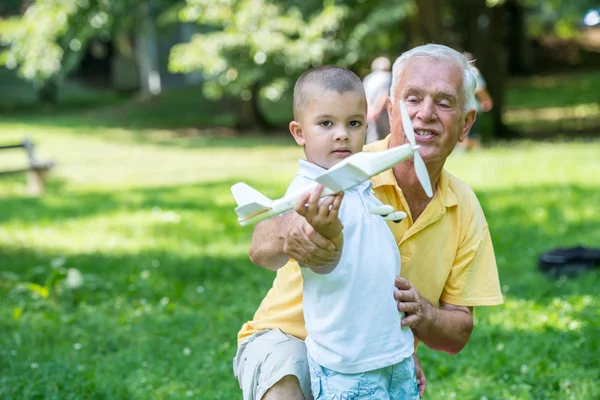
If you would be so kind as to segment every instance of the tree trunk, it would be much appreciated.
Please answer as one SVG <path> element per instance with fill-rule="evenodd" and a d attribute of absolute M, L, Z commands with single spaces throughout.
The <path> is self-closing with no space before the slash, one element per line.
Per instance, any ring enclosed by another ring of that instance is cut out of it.
<path fill-rule="evenodd" d="M 266 118 L 260 108 L 259 98 L 260 92 L 260 84 L 255 82 L 249 90 L 250 94 L 250 99 L 245 100 L 241 97 L 237 97 L 237 121 L 236 126 L 239 130 L 266 129 L 272 128 L 273 126 Z"/>
<path fill-rule="evenodd" d="M 146 4 L 141 7 L 140 12 L 141 23 L 137 33 L 135 48 L 139 69 L 140 85 L 141 93 L 142 97 L 148 97 L 159 94 L 162 89 L 159 68 L 157 34 L 150 5 Z"/>
<path fill-rule="evenodd" d="M 136 92 L 140 90 L 140 73 L 141 69 L 138 65 L 138 61 L 134 52 L 133 45 L 133 41 L 130 35 L 124 29 L 114 35 L 113 43 L 114 45 L 114 54 L 111 61 L 111 87 L 121 94 L 132 93 Z"/>
<path fill-rule="evenodd" d="M 506 1 L 506 8 L 508 20 L 508 29 L 509 71 L 513 74 L 525 74 L 529 72 L 533 69 L 533 54 L 530 42 L 527 36 L 527 28 L 525 18 L 525 9 L 518 1 L 512 0 Z"/>
<path fill-rule="evenodd" d="M 505 92 L 507 81 L 507 42 L 505 34 L 506 30 L 505 11 L 504 6 L 486 7 L 484 1 L 478 6 L 471 8 L 469 14 L 469 36 L 465 41 L 466 49 L 472 52 L 477 60 L 476 64 L 487 83 L 488 90 L 495 104 L 489 114 L 492 124 L 492 136 L 496 138 L 510 139 L 516 137 L 515 132 L 510 131 L 504 124 L 502 120 Z"/>
<path fill-rule="evenodd" d="M 51 78 L 45 82 L 42 87 L 38 91 L 38 98 L 41 103 L 56 103 L 58 99 L 58 85 L 55 80 Z"/>
<path fill-rule="evenodd" d="M 253 99 L 245 100 L 240 97 L 236 98 L 237 104 L 237 115 L 236 128 L 240 130 L 250 130 L 254 129 L 257 125 L 257 120 L 252 101 Z"/>
<path fill-rule="evenodd" d="M 442 35 L 442 23 L 439 0 L 416 0 L 418 11 L 418 16 L 417 21 L 420 43 L 418 44 L 437 43 L 441 43 Z"/>
<path fill-rule="evenodd" d="M 488 84 L 490 93 L 494 100 L 494 106 L 490 112 L 495 137 L 505 139 L 512 139 L 516 137 L 516 133 L 508 129 L 502 120 L 502 116 L 504 105 L 505 91 L 508 81 L 508 53 L 506 35 L 505 37 L 506 27 L 505 10 L 504 6 L 497 6 L 489 9 L 490 17 L 489 41 L 486 47 L 485 57 L 486 61 L 486 78 L 488 78 Z"/>

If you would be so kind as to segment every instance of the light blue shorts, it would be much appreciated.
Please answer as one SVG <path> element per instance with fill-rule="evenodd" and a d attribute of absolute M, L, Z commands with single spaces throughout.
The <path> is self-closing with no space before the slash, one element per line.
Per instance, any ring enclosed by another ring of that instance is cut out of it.
<path fill-rule="evenodd" d="M 308 355 L 311 379 L 311 388 L 315 400 L 361 400 L 365 399 L 382 400 L 419 400 L 415 368 L 413 358 L 409 357 L 397 364 L 387 367 L 362 373 L 350 374 L 339 373 L 319 365 Z"/>

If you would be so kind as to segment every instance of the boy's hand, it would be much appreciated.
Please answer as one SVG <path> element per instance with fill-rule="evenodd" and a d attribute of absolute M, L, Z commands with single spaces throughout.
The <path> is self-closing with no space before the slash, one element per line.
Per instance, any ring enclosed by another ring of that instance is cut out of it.
<path fill-rule="evenodd" d="M 309 224 L 320 234 L 336 244 L 342 241 L 342 232 L 343 226 L 338 217 L 339 210 L 343 196 L 343 192 L 336 195 L 327 196 L 322 202 L 319 201 L 324 187 L 320 185 L 310 194 L 306 194 L 299 199 L 295 206 L 296 212 L 304 217 Z"/>

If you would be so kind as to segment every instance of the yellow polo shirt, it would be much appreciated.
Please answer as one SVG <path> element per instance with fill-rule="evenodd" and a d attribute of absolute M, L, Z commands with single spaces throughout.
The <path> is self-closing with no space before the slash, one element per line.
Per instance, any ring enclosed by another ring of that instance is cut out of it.
<path fill-rule="evenodd" d="M 503 301 L 492 243 L 487 224 L 479 202 L 471 189 L 464 183 L 444 170 L 439 180 L 437 190 L 432 200 L 414 224 L 405 199 L 390 168 L 372 179 L 374 193 L 381 201 L 407 213 L 408 217 L 399 223 L 388 222 L 389 226 L 397 242 L 402 261 L 401 275 L 409 280 L 423 296 L 436 305 L 441 300 L 447 303 L 460 306 L 485 306 L 502 304 Z M 297 263 L 291 259 L 286 265 L 278 270 L 273 285 L 261 303 L 252 320 L 244 324 L 238 334 L 238 344 L 254 333 L 266 329 L 279 329 L 304 340 L 306 336 L 302 306 L 302 276 Z M 364 151 L 381 151 L 388 148 L 389 137 L 366 146 Z"/>

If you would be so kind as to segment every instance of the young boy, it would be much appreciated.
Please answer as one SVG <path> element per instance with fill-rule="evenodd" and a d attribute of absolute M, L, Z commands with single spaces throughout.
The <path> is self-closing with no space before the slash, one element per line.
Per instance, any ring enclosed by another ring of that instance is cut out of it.
<path fill-rule="evenodd" d="M 316 210 L 314 205 L 296 208 L 319 233 L 336 243 L 343 240 L 344 245 L 341 258 L 337 266 L 303 267 L 303 306 L 307 332 L 306 344 L 311 372 L 311 387 L 315 399 L 418 399 L 418 391 L 412 355 L 414 351 L 414 339 L 410 328 L 401 328 L 401 317 L 393 297 L 394 279 L 400 272 L 400 259 L 397 246 L 392 234 L 381 216 L 370 213 L 371 208 L 382 205 L 375 197 L 371 189 L 372 184 L 368 181 L 344 192 L 342 202 L 340 196 L 326 198 Z M 360 78 L 350 71 L 336 66 L 326 66 L 310 70 L 299 77 L 294 89 L 294 118 L 289 127 L 297 143 L 304 148 L 306 160 L 299 160 L 300 170 L 288 189 L 288 193 L 299 190 L 344 158 L 361 151 L 365 140 L 367 104 L 363 87 Z"/>

